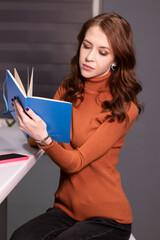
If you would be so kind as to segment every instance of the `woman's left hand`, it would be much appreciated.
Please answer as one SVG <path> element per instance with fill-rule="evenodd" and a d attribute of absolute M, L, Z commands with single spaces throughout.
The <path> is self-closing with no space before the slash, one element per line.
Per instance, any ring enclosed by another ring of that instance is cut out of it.
<path fill-rule="evenodd" d="M 23 131 L 25 132 L 31 137 L 36 140 L 41 140 L 45 138 L 48 135 L 46 123 L 37 115 L 28 107 L 27 106 L 24 110 L 22 107 L 18 99 L 17 98 L 13 100 L 14 106 L 14 107 L 17 118 L 19 124 L 19 128 Z"/>

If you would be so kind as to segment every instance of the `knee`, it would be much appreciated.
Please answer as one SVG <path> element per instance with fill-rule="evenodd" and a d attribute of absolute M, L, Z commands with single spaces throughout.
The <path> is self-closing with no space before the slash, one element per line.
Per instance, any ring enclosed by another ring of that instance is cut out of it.
<path fill-rule="evenodd" d="M 23 239 L 23 235 L 22 235 L 20 230 L 18 229 L 14 232 L 13 233 L 10 239 L 11 240 L 18 240 Z"/>
<path fill-rule="evenodd" d="M 33 237 L 28 235 L 30 235 L 29 231 L 24 231 L 26 230 L 22 227 L 19 228 L 14 232 L 13 233 L 11 236 L 10 240 L 35 240 L 35 238 L 31 238 Z"/>

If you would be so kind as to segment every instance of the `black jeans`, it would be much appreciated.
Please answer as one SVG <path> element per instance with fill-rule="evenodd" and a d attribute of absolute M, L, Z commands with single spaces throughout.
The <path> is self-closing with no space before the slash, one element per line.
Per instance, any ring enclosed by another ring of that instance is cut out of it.
<path fill-rule="evenodd" d="M 128 240 L 130 236 L 131 230 L 131 224 L 121 224 L 113 220 L 105 218 L 99 217 L 95 217 L 89 218 L 83 221 L 76 221 L 70 217 L 64 212 L 58 208 L 50 208 L 46 213 L 39 216 L 30 221 L 23 225 L 14 232 L 10 240 Z"/>

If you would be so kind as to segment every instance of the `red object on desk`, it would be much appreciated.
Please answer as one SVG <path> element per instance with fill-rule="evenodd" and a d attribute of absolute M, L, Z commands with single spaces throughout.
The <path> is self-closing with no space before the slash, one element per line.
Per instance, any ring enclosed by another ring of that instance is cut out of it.
<path fill-rule="evenodd" d="M 11 154 L 6 154 L 0 155 L 0 164 L 4 163 L 13 162 L 19 161 L 26 160 L 30 157 L 26 156 L 28 155 L 24 155 L 16 153 L 9 153 Z"/>

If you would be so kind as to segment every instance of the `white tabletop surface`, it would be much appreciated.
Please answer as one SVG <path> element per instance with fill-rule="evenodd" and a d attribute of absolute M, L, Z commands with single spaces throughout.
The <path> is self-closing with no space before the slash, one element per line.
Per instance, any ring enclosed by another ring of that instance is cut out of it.
<path fill-rule="evenodd" d="M 19 153 L 24 154 L 29 156 L 29 159 L 23 161 L 15 162 L 0 164 L 0 204 L 4 200 L 13 189 L 37 161 L 43 154 L 43 150 L 33 148 L 28 145 L 26 138 L 24 135 L 18 128 L 14 127 L 0 127 L 0 154 L 15 153 Z"/>

